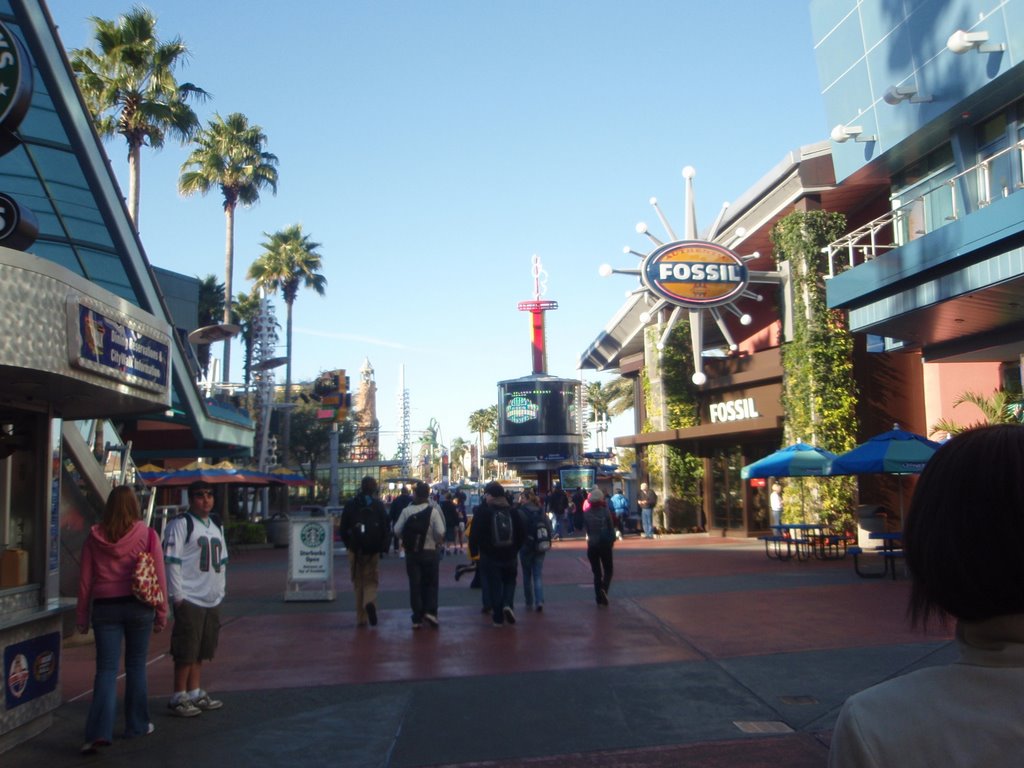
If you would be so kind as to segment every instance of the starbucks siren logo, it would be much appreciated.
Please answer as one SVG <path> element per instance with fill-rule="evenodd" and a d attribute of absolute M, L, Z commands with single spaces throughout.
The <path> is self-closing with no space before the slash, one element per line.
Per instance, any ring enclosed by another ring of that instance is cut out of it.
<path fill-rule="evenodd" d="M 323 526 L 313 523 L 309 523 L 302 527 L 300 534 L 300 539 L 305 546 L 312 548 L 316 548 L 323 544 L 326 537 Z"/>

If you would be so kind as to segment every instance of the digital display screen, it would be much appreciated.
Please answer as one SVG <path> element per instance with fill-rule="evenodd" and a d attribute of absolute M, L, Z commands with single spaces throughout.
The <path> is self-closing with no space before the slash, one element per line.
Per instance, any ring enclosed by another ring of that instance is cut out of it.
<path fill-rule="evenodd" d="M 576 419 L 577 397 L 579 383 L 573 380 L 547 379 L 524 379 L 499 383 L 499 436 L 564 435 L 577 434 Z"/>

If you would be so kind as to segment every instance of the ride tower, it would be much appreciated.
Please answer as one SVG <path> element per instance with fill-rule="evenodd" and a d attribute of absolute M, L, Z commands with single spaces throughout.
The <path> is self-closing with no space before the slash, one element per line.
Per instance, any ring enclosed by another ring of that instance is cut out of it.
<path fill-rule="evenodd" d="M 541 490 L 546 489 L 551 472 L 568 463 L 574 462 L 582 453 L 583 439 L 580 423 L 581 387 L 579 380 L 555 377 L 548 374 L 544 313 L 558 308 L 557 302 L 543 299 L 547 289 L 547 275 L 538 256 L 532 257 L 533 299 L 518 303 L 518 309 L 531 314 L 531 342 L 532 374 L 520 378 L 498 382 L 498 429 L 497 456 L 499 460 L 513 465 L 518 472 L 536 475 Z"/>

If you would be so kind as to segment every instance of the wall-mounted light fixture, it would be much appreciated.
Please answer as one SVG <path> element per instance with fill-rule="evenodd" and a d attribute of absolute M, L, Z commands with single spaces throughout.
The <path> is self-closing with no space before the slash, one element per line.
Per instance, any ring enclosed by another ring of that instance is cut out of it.
<path fill-rule="evenodd" d="M 932 96 L 920 96 L 916 87 L 912 86 L 892 86 L 884 93 L 883 100 L 890 105 L 897 105 L 905 101 L 912 103 L 922 103 L 934 101 Z"/>
<path fill-rule="evenodd" d="M 1003 43 L 988 43 L 989 33 L 985 31 L 968 32 L 963 30 L 957 30 L 948 38 L 946 46 L 948 50 L 955 54 L 963 54 L 975 49 L 979 53 L 992 53 L 1005 51 L 1007 46 Z"/>
<path fill-rule="evenodd" d="M 838 124 L 831 130 L 830 135 L 831 139 L 837 143 L 844 143 L 852 138 L 857 142 L 862 143 L 872 142 L 877 140 L 876 135 L 863 135 L 863 127 L 850 125 Z"/>

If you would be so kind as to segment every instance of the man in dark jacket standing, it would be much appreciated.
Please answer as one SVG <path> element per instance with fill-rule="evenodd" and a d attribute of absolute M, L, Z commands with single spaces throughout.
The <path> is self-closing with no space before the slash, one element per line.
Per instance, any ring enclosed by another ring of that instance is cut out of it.
<path fill-rule="evenodd" d="M 381 553 L 387 551 L 391 538 L 391 527 L 387 511 L 378 497 L 378 483 L 372 476 L 362 478 L 360 491 L 344 507 L 340 523 L 341 538 L 347 549 L 356 607 L 357 626 L 376 626 L 378 620 L 376 604 L 379 581 L 379 561 Z"/>
<path fill-rule="evenodd" d="M 479 567 L 483 573 L 482 583 L 489 591 L 494 625 L 514 624 L 516 620 L 513 605 L 517 575 L 517 554 L 525 539 L 525 525 L 517 510 L 512 508 L 500 483 L 491 480 L 484 488 L 484 502 L 475 513 L 470 532 L 470 549 L 480 553 Z M 502 527 L 495 522 L 496 516 L 510 517 L 511 535 L 509 543 L 496 541 L 500 534 L 495 530 Z"/>

